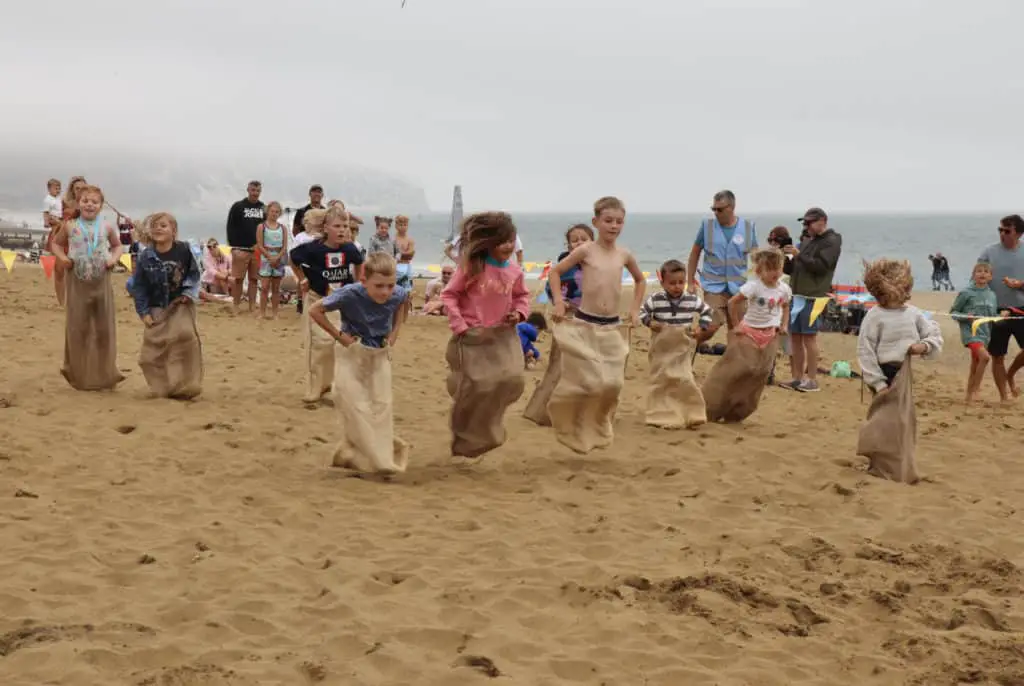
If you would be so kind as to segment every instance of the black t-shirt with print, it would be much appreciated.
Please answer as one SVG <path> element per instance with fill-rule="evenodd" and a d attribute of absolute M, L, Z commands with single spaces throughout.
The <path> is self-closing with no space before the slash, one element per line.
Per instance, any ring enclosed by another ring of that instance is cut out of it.
<path fill-rule="evenodd" d="M 188 244 L 180 241 L 175 241 L 167 252 L 156 251 L 157 257 L 161 260 L 166 274 L 169 291 L 169 299 L 172 301 L 184 294 L 183 282 L 188 273 L 193 256 Z"/>
<path fill-rule="evenodd" d="M 254 248 L 257 243 L 257 227 L 264 221 L 266 214 L 266 206 L 260 201 L 253 203 L 246 198 L 234 203 L 229 211 L 226 228 L 226 235 L 229 246 L 236 248 Z"/>
<path fill-rule="evenodd" d="M 291 263 L 299 266 L 308 280 L 310 289 L 322 297 L 326 297 L 331 289 L 355 282 L 354 267 L 363 263 L 364 259 L 359 249 L 352 242 L 344 243 L 337 247 L 329 247 L 324 241 L 312 241 L 296 247 L 289 252 Z"/>

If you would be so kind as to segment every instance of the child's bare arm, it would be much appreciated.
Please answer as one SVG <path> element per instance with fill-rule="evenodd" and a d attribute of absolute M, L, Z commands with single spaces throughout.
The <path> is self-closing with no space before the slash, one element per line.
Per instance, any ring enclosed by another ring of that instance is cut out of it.
<path fill-rule="evenodd" d="M 59 228 L 55 231 L 51 246 L 52 251 L 58 262 L 65 265 L 70 264 L 71 260 L 68 257 L 67 253 L 62 244 L 67 239 L 68 233 L 67 225 L 62 223 Z"/>
<path fill-rule="evenodd" d="M 112 225 L 106 224 L 108 244 L 110 249 L 110 256 L 107 262 L 108 268 L 112 268 L 118 264 L 125 248 L 120 242 L 118 231 Z"/>
<path fill-rule="evenodd" d="M 788 301 L 782 305 L 781 312 L 781 325 L 779 329 L 780 334 L 787 335 L 790 319 L 790 305 Z"/>
<path fill-rule="evenodd" d="M 591 243 L 585 243 L 574 250 L 562 260 L 552 266 L 549 273 L 548 280 L 556 315 L 560 312 L 564 313 L 565 304 L 561 288 L 561 275 L 581 262 L 588 253 L 588 250 Z"/>
<path fill-rule="evenodd" d="M 309 314 L 310 318 L 314 321 L 326 332 L 333 338 L 346 347 L 355 342 L 354 338 L 338 330 L 328 318 L 323 305 L 323 300 L 314 304 L 310 307 Z"/>
<path fill-rule="evenodd" d="M 269 254 L 268 254 L 264 244 L 264 223 L 257 226 L 257 236 L 256 255 L 259 257 L 267 257 L 269 260 Z"/>
<path fill-rule="evenodd" d="M 634 256 L 631 252 L 627 251 L 625 265 L 634 280 L 634 287 L 633 300 L 629 312 L 631 322 L 636 326 L 639 322 L 639 313 L 644 301 L 646 286 L 646 280 Z"/>
<path fill-rule="evenodd" d="M 406 319 L 407 311 L 405 307 L 400 305 L 395 311 L 392 317 L 392 329 L 387 339 L 388 345 L 393 347 L 396 342 L 401 328 Z M 411 290 L 403 301 L 402 305 L 411 298 Z"/>
<path fill-rule="evenodd" d="M 747 299 L 747 297 L 741 292 L 733 296 L 728 302 L 727 307 L 730 319 L 734 322 L 739 322 L 741 319 L 741 308 Z"/>

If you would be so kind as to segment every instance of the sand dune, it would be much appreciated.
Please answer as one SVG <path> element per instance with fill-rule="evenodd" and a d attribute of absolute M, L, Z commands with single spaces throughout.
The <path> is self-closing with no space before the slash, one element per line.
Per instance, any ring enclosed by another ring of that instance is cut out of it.
<path fill-rule="evenodd" d="M 520 416 L 525 396 L 507 422 L 513 440 L 475 464 L 453 464 L 448 455 L 443 321 L 416 318 L 395 351 L 396 411 L 402 435 L 414 444 L 410 472 L 387 485 L 326 468 L 336 436 L 334 411 L 301 405 L 303 361 L 294 311 L 273 324 L 234 317 L 205 305 L 200 319 L 207 365 L 205 392 L 196 403 L 148 399 L 136 362 L 141 331 L 127 298 L 119 299 L 119 360 L 128 379 L 115 393 L 76 393 L 59 377 L 64 321 L 41 271 L 20 267 L 0 277 L 0 683 L 88 685 L 384 684 L 451 685 L 488 683 L 641 685 L 1024 684 L 1024 540 L 1020 508 L 1024 498 L 1021 406 L 965 408 L 961 402 L 966 357 L 946 321 L 948 349 L 940 363 L 916 365 L 923 483 L 912 488 L 868 477 L 853 450 L 864 406 L 857 381 L 827 379 L 817 396 L 769 389 L 759 411 L 745 424 L 671 433 L 643 427 L 646 334 L 635 339 L 612 449 L 578 457 Z M 855 359 L 853 337 L 824 336 L 827 359 Z M 920 305 L 945 308 L 949 298 L 922 295 Z M 697 358 L 700 379 L 714 358 Z"/>

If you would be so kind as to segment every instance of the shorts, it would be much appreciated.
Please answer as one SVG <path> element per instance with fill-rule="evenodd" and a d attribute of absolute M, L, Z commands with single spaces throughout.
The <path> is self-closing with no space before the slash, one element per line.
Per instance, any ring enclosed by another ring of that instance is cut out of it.
<path fill-rule="evenodd" d="M 728 305 L 731 295 L 726 291 L 721 293 L 711 293 L 705 292 L 703 296 L 704 302 L 713 310 L 712 323 L 716 328 L 726 324 L 729 329 L 734 327 L 736 323 L 729 321 L 728 310 Z"/>
<path fill-rule="evenodd" d="M 965 347 L 970 350 L 972 360 L 977 361 L 980 355 L 980 351 L 985 349 L 985 344 L 979 341 L 974 341 L 969 343 L 965 344 Z"/>
<path fill-rule="evenodd" d="M 249 279 L 255 281 L 259 272 L 259 262 L 253 250 L 247 249 L 231 248 L 232 262 L 231 274 L 233 281 L 242 282 L 248 274 Z"/>
<path fill-rule="evenodd" d="M 998 322 L 992 322 L 991 327 L 990 340 L 987 347 L 989 354 L 993 357 L 1005 357 L 1009 349 L 1009 341 L 1012 336 L 1020 349 L 1024 350 L 1024 319 L 1010 319 Z"/>
<path fill-rule="evenodd" d="M 285 269 L 282 263 L 277 267 L 271 267 L 269 260 L 261 258 L 260 263 L 259 271 L 258 273 L 261 278 L 283 278 L 285 274 Z"/>
<path fill-rule="evenodd" d="M 810 318 L 813 307 L 813 301 L 808 298 L 802 310 L 797 314 L 795 318 L 791 318 L 790 334 L 797 335 L 816 335 L 818 332 L 818 324 L 821 318 L 820 314 L 813 324 L 810 323 Z"/>
<path fill-rule="evenodd" d="M 743 321 L 734 329 L 739 333 L 746 336 L 752 340 L 759 349 L 764 349 L 777 337 L 777 330 L 774 328 L 757 328 L 749 326 Z"/>

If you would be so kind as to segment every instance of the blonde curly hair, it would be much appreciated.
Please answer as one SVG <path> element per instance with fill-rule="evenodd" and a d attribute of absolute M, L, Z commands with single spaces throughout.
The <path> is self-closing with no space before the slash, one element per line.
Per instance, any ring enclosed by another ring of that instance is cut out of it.
<path fill-rule="evenodd" d="M 866 265 L 864 275 L 864 283 L 867 290 L 883 308 L 895 308 L 900 307 L 910 300 L 914 282 L 909 261 L 905 260 L 894 260 L 883 258 L 870 263 Z"/>

